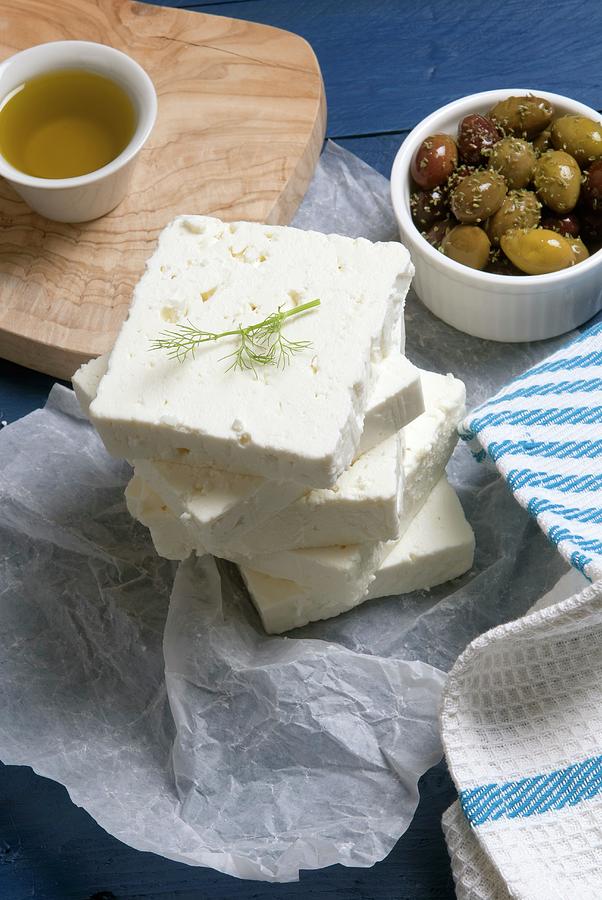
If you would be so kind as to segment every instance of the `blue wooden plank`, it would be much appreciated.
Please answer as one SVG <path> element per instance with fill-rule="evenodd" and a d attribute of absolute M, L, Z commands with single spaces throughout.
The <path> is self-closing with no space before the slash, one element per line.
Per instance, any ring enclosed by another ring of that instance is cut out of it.
<path fill-rule="evenodd" d="M 306 0 L 301 3 L 267 0 L 212 3 L 168 0 L 169 5 L 253 20 L 298 32 L 311 42 L 322 66 L 329 106 L 328 135 L 338 137 L 406 130 L 443 103 L 476 91 L 508 86 L 545 89 L 569 95 L 596 108 L 602 107 L 602 69 L 599 64 L 602 27 L 602 4 L 597 0 L 558 0 L 554 3 L 488 0 L 427 0 L 423 3 L 407 0 Z"/>

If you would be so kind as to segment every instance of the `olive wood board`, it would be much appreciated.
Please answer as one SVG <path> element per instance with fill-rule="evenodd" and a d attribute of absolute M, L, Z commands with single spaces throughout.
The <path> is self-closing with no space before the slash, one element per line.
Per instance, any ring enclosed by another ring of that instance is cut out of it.
<path fill-rule="evenodd" d="M 107 43 L 128 53 L 148 71 L 158 92 L 159 110 L 154 131 L 138 159 L 126 199 L 111 214 L 92 222 L 72 226 L 52 222 L 32 213 L 2 178 L 0 182 L 0 356 L 56 377 L 69 379 L 81 363 L 110 349 L 129 306 L 132 290 L 153 250 L 158 232 L 177 214 L 207 213 L 230 221 L 241 219 L 284 225 L 291 220 L 312 176 L 325 135 L 326 105 L 320 70 L 313 50 L 301 37 L 272 27 L 235 19 L 121 0 L 0 0 L 0 59 L 29 46 L 53 40 L 78 39 Z"/>

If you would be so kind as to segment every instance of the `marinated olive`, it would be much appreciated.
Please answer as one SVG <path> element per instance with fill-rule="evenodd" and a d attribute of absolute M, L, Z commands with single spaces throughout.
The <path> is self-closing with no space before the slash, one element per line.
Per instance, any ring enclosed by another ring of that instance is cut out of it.
<path fill-rule="evenodd" d="M 575 258 L 569 242 L 566 238 L 551 230 L 538 228 L 530 230 L 515 229 L 506 233 L 501 239 L 501 245 L 504 252 L 514 265 L 523 272 L 532 275 L 546 274 L 566 268 L 574 264 Z"/>
<path fill-rule="evenodd" d="M 443 240 L 441 247 L 444 254 L 455 261 L 475 269 L 483 269 L 487 263 L 489 257 L 490 243 L 486 233 L 480 228 L 475 226 L 459 225 L 450 230 Z"/>
<path fill-rule="evenodd" d="M 491 241 L 495 246 L 499 245 L 501 236 L 510 230 L 518 228 L 527 229 L 534 228 L 539 224 L 541 205 L 533 192 L 525 190 L 510 191 L 505 198 L 499 210 L 490 217 L 487 224 L 487 232 Z"/>
<path fill-rule="evenodd" d="M 553 108 L 547 100 L 531 95 L 516 97 L 512 96 L 497 103 L 490 112 L 489 117 L 504 131 L 520 137 L 533 138 L 547 127 L 551 121 L 553 113 Z"/>
<path fill-rule="evenodd" d="M 567 237 L 577 237 L 580 232 L 580 226 L 579 221 L 574 213 L 571 213 L 561 217 L 548 214 L 542 217 L 540 227 L 555 231 Z"/>
<path fill-rule="evenodd" d="M 513 137 L 507 137 L 497 142 L 492 149 L 489 160 L 489 167 L 498 172 L 504 177 L 510 190 L 524 188 L 531 179 L 536 161 L 536 155 L 531 145 L 522 139 Z"/>
<path fill-rule="evenodd" d="M 594 211 L 602 211 L 602 160 L 598 160 L 592 164 L 586 173 L 582 184 L 581 193 L 581 197 L 586 205 Z"/>
<path fill-rule="evenodd" d="M 446 134 L 436 134 L 426 138 L 420 145 L 411 163 L 411 175 L 418 186 L 426 191 L 443 184 L 455 168 L 458 156 L 456 144 L 451 136 Z"/>
<path fill-rule="evenodd" d="M 499 209 L 507 192 L 507 187 L 503 177 L 496 172 L 490 170 L 486 171 L 478 171 L 462 179 L 452 192 L 450 200 L 450 205 L 453 213 L 462 224 L 474 224 L 485 220 Z"/>
<path fill-rule="evenodd" d="M 533 178 L 537 194 L 541 201 L 557 213 L 565 213 L 571 211 L 575 206 L 579 197 L 581 178 L 581 172 L 574 158 L 564 151 L 552 150 L 543 154 L 536 162 Z"/>
<path fill-rule="evenodd" d="M 549 149 L 552 149 L 551 137 L 551 133 L 549 129 L 546 129 L 535 137 L 532 144 L 534 150 L 538 156 L 542 154 Z"/>
<path fill-rule="evenodd" d="M 578 263 L 589 257 L 589 251 L 581 239 L 577 237 L 571 237 L 569 240 L 575 263 Z"/>
<path fill-rule="evenodd" d="M 482 155 L 492 147 L 502 136 L 496 126 L 490 119 L 478 114 L 472 114 L 464 117 L 459 125 L 457 145 L 460 156 L 467 163 L 477 165 L 481 162 Z"/>
<path fill-rule="evenodd" d="M 454 222 L 451 218 L 447 218 L 433 224 L 429 230 L 423 234 L 425 238 L 430 244 L 436 248 L 440 247 L 442 241 L 449 230 L 454 227 Z"/>
<path fill-rule="evenodd" d="M 411 194 L 410 203 L 413 221 L 421 231 L 430 228 L 431 225 L 445 216 L 447 212 L 448 202 L 447 192 L 440 187 L 436 187 L 429 191 L 418 191 Z"/>
<path fill-rule="evenodd" d="M 555 120 L 551 128 L 551 138 L 553 146 L 558 150 L 565 151 L 575 158 L 578 163 L 583 166 L 602 157 L 602 125 L 598 122 L 583 116 L 575 115 L 565 115 Z"/>

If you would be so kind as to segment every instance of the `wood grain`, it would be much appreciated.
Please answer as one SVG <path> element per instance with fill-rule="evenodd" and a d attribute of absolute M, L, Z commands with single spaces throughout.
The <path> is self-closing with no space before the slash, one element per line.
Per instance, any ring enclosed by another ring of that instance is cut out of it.
<path fill-rule="evenodd" d="M 32 213 L 4 181 L 0 182 L 0 356 L 60 378 L 70 378 L 80 363 L 109 349 L 129 304 L 131 292 L 153 248 L 158 231 L 178 213 L 207 213 L 229 220 L 246 219 L 281 224 L 290 221 L 307 187 L 321 148 L 325 127 L 325 101 L 320 71 L 311 47 L 298 36 L 266 26 L 222 17 L 134 3 L 129 0 L 53 0 L 51 6 L 39 0 L 0 0 L 0 58 L 39 42 L 74 38 L 108 43 L 131 54 L 150 74 L 160 99 L 157 125 L 135 168 L 128 197 L 107 217 L 79 225 L 56 224 Z"/>

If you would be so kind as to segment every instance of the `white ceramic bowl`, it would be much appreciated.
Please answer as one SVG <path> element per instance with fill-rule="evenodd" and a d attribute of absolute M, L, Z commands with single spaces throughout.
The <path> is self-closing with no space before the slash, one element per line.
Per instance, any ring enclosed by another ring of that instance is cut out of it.
<path fill-rule="evenodd" d="M 136 61 L 124 53 L 106 45 L 83 41 L 57 41 L 31 47 L 8 58 L 0 63 L 0 99 L 4 99 L 21 84 L 31 78 L 50 71 L 73 68 L 88 69 L 106 76 L 121 85 L 133 102 L 137 118 L 136 129 L 129 143 L 119 155 L 106 165 L 87 174 L 72 178 L 52 179 L 31 176 L 16 169 L 0 155 L 0 173 L 34 211 L 52 220 L 71 223 L 78 223 L 98 218 L 116 207 L 126 194 L 132 169 L 136 158 L 150 134 L 156 119 L 157 109 L 156 93 L 151 79 Z"/>
<path fill-rule="evenodd" d="M 477 271 L 447 258 L 424 239 L 412 221 L 410 210 L 410 162 L 418 146 L 428 135 L 439 132 L 456 135 L 459 122 L 469 113 L 487 113 L 496 102 L 507 97 L 532 93 L 548 99 L 555 109 L 555 114 L 579 114 L 601 121 L 595 110 L 561 95 L 535 90 L 508 88 L 470 95 L 440 108 L 417 125 L 404 141 L 395 158 L 391 178 L 392 200 L 402 242 L 409 248 L 416 271 L 413 287 L 424 304 L 441 319 L 462 331 L 481 338 L 510 342 L 540 340 L 567 332 L 586 321 L 602 308 L 602 250 L 570 269 L 539 276 L 506 276 Z"/>

